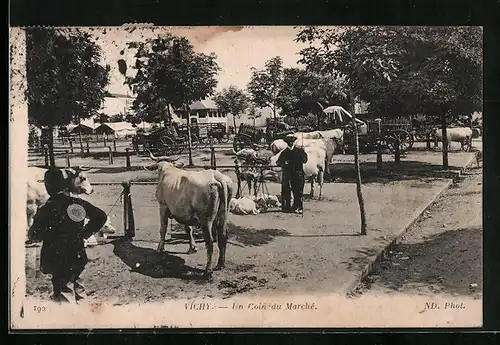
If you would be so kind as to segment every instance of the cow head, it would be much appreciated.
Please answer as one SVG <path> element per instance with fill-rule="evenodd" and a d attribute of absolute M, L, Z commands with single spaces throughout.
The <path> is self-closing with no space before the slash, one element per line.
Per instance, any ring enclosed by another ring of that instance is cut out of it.
<path fill-rule="evenodd" d="M 180 162 L 177 161 L 179 157 L 175 157 L 163 156 L 158 157 L 154 156 L 152 152 L 148 150 L 151 160 L 155 161 L 155 163 L 151 165 L 144 167 L 147 171 L 152 171 L 160 169 L 160 170 L 164 167 L 169 166 L 173 167 L 180 168 L 184 166 L 184 163 Z"/>
<path fill-rule="evenodd" d="M 88 168 L 80 167 L 71 168 L 65 169 L 66 174 L 68 175 L 67 180 L 69 185 L 67 190 L 72 193 L 79 194 L 93 194 L 93 188 L 87 176 L 86 171 L 91 170 Z"/>

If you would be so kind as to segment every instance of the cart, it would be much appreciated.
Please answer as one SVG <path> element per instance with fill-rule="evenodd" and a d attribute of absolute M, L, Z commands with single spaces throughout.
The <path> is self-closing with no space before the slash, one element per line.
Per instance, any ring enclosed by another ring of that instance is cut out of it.
<path fill-rule="evenodd" d="M 254 148 L 262 146 L 262 142 L 264 137 L 264 130 L 260 128 L 255 127 L 255 126 L 242 123 L 239 128 L 238 132 L 235 136 L 233 142 L 233 148 L 235 153 L 244 148 Z"/>
<path fill-rule="evenodd" d="M 145 153 L 147 149 L 157 154 L 164 155 L 175 155 L 180 154 L 188 147 L 187 136 L 187 129 L 180 128 L 181 134 L 180 136 L 175 126 L 170 126 L 162 128 L 156 129 L 148 133 L 137 133 L 132 139 L 132 145 L 135 151 L 139 153 L 139 145 L 143 146 L 142 152 Z M 192 143 L 192 149 L 196 149 L 199 142 L 196 135 L 196 134 L 191 133 Z"/>
<path fill-rule="evenodd" d="M 358 134 L 360 152 L 372 152 L 377 149 L 378 144 L 382 146 L 382 149 L 394 153 L 396 149 L 397 142 L 399 142 L 399 148 L 401 153 L 402 153 L 412 148 L 414 143 L 414 137 L 411 130 L 411 124 L 392 124 L 382 123 L 381 120 L 366 121 L 367 129 L 365 133 L 359 129 L 361 126 L 358 125 Z M 344 144 L 346 152 L 352 152 L 354 147 L 354 132 L 352 124 L 344 126 Z"/>

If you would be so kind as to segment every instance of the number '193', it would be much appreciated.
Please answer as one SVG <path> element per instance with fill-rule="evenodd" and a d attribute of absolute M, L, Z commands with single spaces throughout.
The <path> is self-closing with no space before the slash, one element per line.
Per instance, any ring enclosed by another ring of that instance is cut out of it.
<path fill-rule="evenodd" d="M 46 307 L 44 306 L 34 306 L 34 311 L 38 313 L 44 312 L 46 309 Z"/>

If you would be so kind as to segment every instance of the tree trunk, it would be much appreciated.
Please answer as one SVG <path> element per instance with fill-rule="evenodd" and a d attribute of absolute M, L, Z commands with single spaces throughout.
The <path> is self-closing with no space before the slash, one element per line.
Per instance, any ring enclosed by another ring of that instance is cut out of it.
<path fill-rule="evenodd" d="M 49 166 L 52 168 L 54 168 L 56 167 L 55 163 L 54 146 L 53 142 L 54 142 L 53 132 L 54 128 L 51 126 L 49 126 L 49 131 L 48 136 L 49 134 L 48 143 L 49 162 Z"/>
<path fill-rule="evenodd" d="M 273 115 L 273 119 L 277 120 L 276 119 L 276 109 L 274 106 L 272 109 Z"/>
<path fill-rule="evenodd" d="M 355 111 L 354 99 L 351 93 L 352 105 L 351 109 L 352 113 L 352 122 L 354 129 L 354 156 L 356 175 L 356 188 L 360 212 L 361 224 L 361 235 L 367 235 L 366 229 L 367 231 L 366 215 L 363 195 L 362 192 L 362 184 L 360 171 L 359 152 L 359 140 L 356 120 Z"/>
<path fill-rule="evenodd" d="M 170 111 L 170 104 L 168 104 L 167 107 L 167 115 L 166 124 L 167 122 L 169 126 L 170 125 L 172 121 L 172 115 Z"/>
<path fill-rule="evenodd" d="M 191 130 L 191 124 L 189 107 L 186 104 L 185 107 L 184 107 L 187 112 L 187 124 L 188 144 L 188 166 L 194 166 L 192 158 L 192 149 Z"/>
<path fill-rule="evenodd" d="M 447 131 L 446 116 L 446 112 L 442 110 L 441 115 L 441 125 L 442 145 L 442 151 L 443 165 L 443 169 L 448 169 L 449 165 L 448 160 L 448 148 Z"/>
<path fill-rule="evenodd" d="M 234 132 L 235 134 L 237 129 L 236 126 L 236 117 L 237 116 L 233 115 L 233 120 Z"/>

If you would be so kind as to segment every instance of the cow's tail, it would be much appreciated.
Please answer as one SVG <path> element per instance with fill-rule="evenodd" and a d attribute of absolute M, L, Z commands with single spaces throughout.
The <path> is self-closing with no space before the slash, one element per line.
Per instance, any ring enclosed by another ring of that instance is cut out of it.
<path fill-rule="evenodd" d="M 229 194 L 229 190 L 228 183 L 222 178 L 218 177 L 217 179 L 220 185 L 218 189 L 219 189 L 219 200 L 220 198 L 218 213 L 216 219 L 216 225 L 217 231 L 214 231 L 214 240 L 218 242 L 220 233 L 227 234 L 227 221 L 229 209 L 229 200 L 230 202 Z"/>

